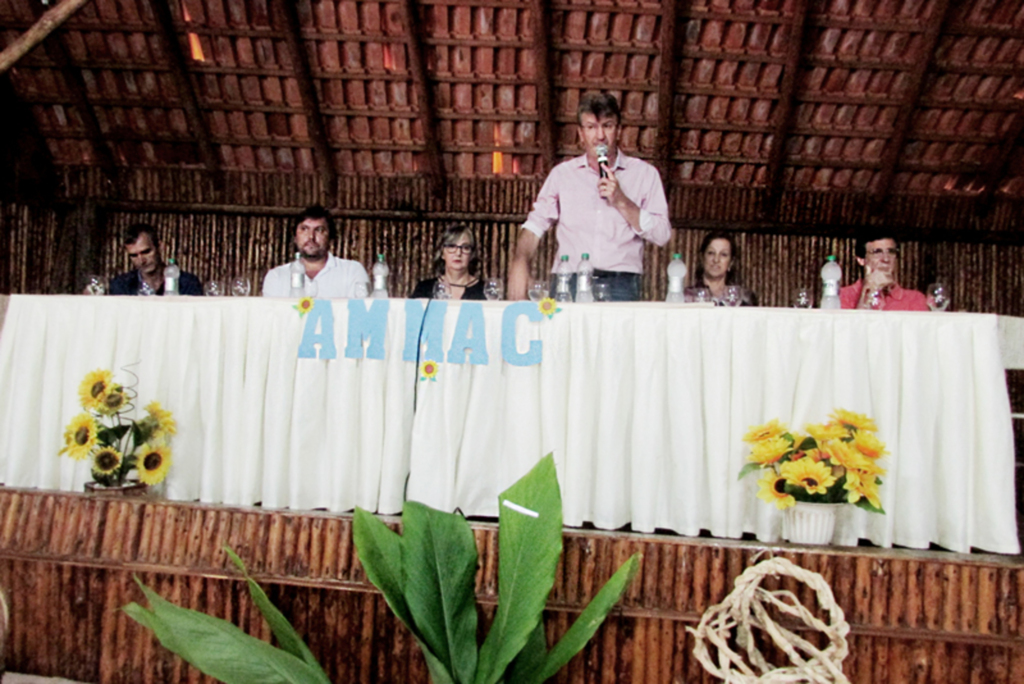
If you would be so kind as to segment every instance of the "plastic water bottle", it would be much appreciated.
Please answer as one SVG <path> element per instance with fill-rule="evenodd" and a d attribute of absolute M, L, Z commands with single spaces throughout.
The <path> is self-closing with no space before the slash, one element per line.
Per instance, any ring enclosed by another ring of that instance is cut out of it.
<path fill-rule="evenodd" d="M 589 259 L 589 253 L 583 253 L 581 261 L 577 271 L 577 290 L 575 302 L 580 303 L 589 303 L 594 302 L 594 298 L 592 290 L 592 286 L 595 269 Z"/>
<path fill-rule="evenodd" d="M 559 302 L 571 302 L 572 300 L 570 285 L 573 271 L 569 263 L 569 259 L 568 255 L 562 255 L 556 270 L 556 286 L 554 299 Z"/>
<path fill-rule="evenodd" d="M 170 258 L 167 265 L 164 270 L 164 296 L 179 296 L 179 288 L 180 268 L 175 264 L 175 259 Z"/>
<path fill-rule="evenodd" d="M 841 305 L 839 295 L 839 286 L 842 275 L 842 271 L 834 255 L 829 255 L 821 271 L 821 275 L 823 283 L 823 288 L 820 308 L 825 309 L 840 309 Z"/>
<path fill-rule="evenodd" d="M 301 260 L 301 253 L 296 251 L 294 261 L 289 265 L 290 277 L 290 287 L 289 296 L 292 298 L 302 298 L 305 294 L 305 282 L 306 270 L 304 265 Z"/>
<path fill-rule="evenodd" d="M 372 270 L 373 290 L 371 296 L 373 298 L 388 298 L 388 278 L 390 271 L 383 254 L 377 254 L 377 262 L 373 265 Z"/>
<path fill-rule="evenodd" d="M 668 290 L 665 302 L 684 302 L 684 285 L 687 272 L 687 268 L 679 253 L 675 253 L 667 268 L 668 282 Z"/>

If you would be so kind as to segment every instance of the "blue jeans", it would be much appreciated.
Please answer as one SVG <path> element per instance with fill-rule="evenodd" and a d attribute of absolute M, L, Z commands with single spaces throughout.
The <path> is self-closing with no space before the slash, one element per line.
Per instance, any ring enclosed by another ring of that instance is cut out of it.
<path fill-rule="evenodd" d="M 608 301 L 618 302 L 639 301 L 641 288 L 641 274 L 596 270 L 594 283 L 605 283 L 608 287 Z M 573 274 L 570 280 L 570 291 L 574 302 L 576 297 L 576 282 L 577 276 Z M 551 297 L 555 297 L 557 277 L 552 273 L 549 289 Z"/>

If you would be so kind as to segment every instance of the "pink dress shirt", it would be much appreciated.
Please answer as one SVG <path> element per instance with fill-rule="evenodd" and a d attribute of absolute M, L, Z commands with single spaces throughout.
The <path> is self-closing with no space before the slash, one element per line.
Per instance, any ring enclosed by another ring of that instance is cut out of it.
<path fill-rule="evenodd" d="M 902 288 L 898 284 L 894 284 L 884 296 L 882 310 L 899 311 L 929 311 L 925 295 L 919 291 Z M 862 280 L 858 280 L 849 286 L 841 288 L 840 293 L 841 309 L 856 309 L 861 296 L 863 285 Z"/>
<path fill-rule="evenodd" d="M 599 174 L 588 165 L 586 155 L 568 160 L 556 166 L 548 176 L 523 227 L 540 237 L 557 221 L 558 250 L 552 268 L 553 272 L 561 255 L 567 255 L 574 269 L 580 261 L 582 253 L 589 253 L 591 263 L 600 270 L 642 273 L 644 239 L 662 247 L 668 242 L 671 232 L 667 202 L 660 176 L 651 164 L 619 152 L 612 170 L 624 194 L 640 208 L 640 230 L 634 230 L 620 213 L 598 194 Z"/>

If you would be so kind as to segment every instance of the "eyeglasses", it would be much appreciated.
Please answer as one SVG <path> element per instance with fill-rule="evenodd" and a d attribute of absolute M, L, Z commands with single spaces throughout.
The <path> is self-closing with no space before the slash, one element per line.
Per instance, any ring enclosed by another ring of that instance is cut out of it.
<path fill-rule="evenodd" d="M 877 248 L 879 249 L 869 250 L 866 252 L 868 256 L 876 257 L 881 257 L 885 255 L 894 256 L 892 257 L 898 256 L 899 252 L 899 248 Z"/>
<path fill-rule="evenodd" d="M 472 245 L 466 244 L 462 245 L 452 244 L 445 244 L 444 249 L 448 252 L 453 254 L 457 252 L 461 251 L 461 253 L 466 255 L 471 254 L 474 248 Z"/>

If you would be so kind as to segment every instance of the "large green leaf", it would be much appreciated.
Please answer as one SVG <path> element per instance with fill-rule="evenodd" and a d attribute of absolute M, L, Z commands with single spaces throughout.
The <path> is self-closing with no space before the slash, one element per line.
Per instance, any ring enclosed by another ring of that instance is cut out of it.
<path fill-rule="evenodd" d="M 402 543 L 401 537 L 373 515 L 357 506 L 353 516 L 353 537 L 359 559 L 369 579 L 383 594 L 388 604 L 396 615 L 417 637 L 419 636 L 404 596 L 403 564 L 401 547 Z"/>
<path fill-rule="evenodd" d="M 476 630 L 477 626 L 474 581 L 477 564 L 477 550 L 470 526 L 462 516 L 439 511 L 416 502 L 408 502 L 403 506 L 402 563 L 404 570 L 404 595 L 412 617 L 423 640 L 440 662 L 452 675 L 457 684 L 471 684 L 476 669 L 477 659 Z"/>
<path fill-rule="evenodd" d="M 561 501 L 553 459 L 550 453 L 526 475 L 499 496 L 499 602 L 494 622 L 480 651 L 475 684 L 496 684 L 502 677 L 507 667 L 526 644 L 541 618 L 546 599 L 553 585 L 557 563 L 562 547 L 562 516 Z"/>
<path fill-rule="evenodd" d="M 151 606 L 149 610 L 133 602 L 122 609 L 132 618 L 152 630 L 163 645 L 203 672 L 228 684 L 321 684 L 328 680 L 318 666 L 313 667 L 292 655 L 244 632 L 228 622 L 191 610 L 179 607 L 165 600 L 136 579 Z"/>
<path fill-rule="evenodd" d="M 518 684 L 531 681 L 543 668 L 548 651 L 547 650 L 546 634 L 543 620 L 541 620 L 534 629 L 524 647 L 516 656 L 509 668 L 506 679 L 507 684 Z"/>
<path fill-rule="evenodd" d="M 300 659 L 316 669 L 320 669 L 318 662 L 299 634 L 295 630 L 287 619 L 273 604 L 259 585 L 249 576 L 246 566 L 233 550 L 225 546 L 224 550 L 235 565 L 239 568 L 246 580 L 252 599 L 268 623 L 279 644 L 281 649 Z M 331 684 L 325 674 L 322 680 L 323 684 Z"/>
<path fill-rule="evenodd" d="M 588 642 L 603 622 L 611 608 L 617 603 L 628 586 L 638 572 L 642 556 L 638 553 L 630 557 L 614 574 L 585 608 L 570 628 L 548 654 L 542 667 L 532 679 L 523 680 L 523 684 L 539 684 L 551 678 L 575 656 Z"/>

